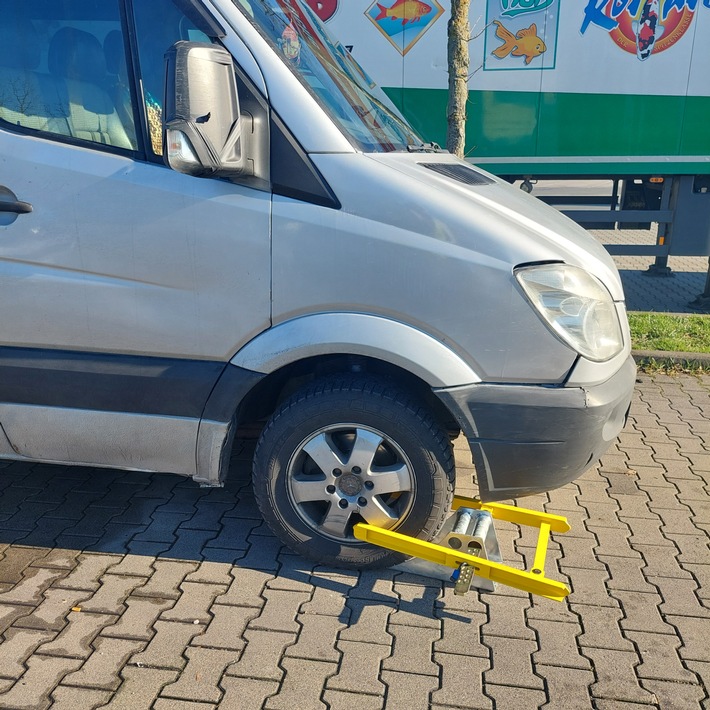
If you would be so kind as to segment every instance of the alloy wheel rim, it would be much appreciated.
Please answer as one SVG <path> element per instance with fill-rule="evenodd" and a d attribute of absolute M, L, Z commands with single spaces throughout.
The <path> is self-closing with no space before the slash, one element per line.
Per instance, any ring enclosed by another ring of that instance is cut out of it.
<path fill-rule="evenodd" d="M 358 542 L 353 535 L 353 526 L 360 521 L 387 529 L 394 529 L 404 520 L 410 511 L 415 497 L 415 481 L 411 462 L 400 446 L 392 439 L 376 429 L 358 424 L 344 423 L 327 426 L 314 432 L 301 442 L 290 459 L 287 470 L 287 489 L 292 506 L 302 520 L 318 534 L 341 542 L 346 541 L 351 544 Z"/>

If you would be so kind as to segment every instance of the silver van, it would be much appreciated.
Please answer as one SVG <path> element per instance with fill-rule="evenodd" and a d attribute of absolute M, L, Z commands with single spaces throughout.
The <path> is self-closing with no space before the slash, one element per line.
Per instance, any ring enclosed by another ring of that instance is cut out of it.
<path fill-rule="evenodd" d="M 224 483 L 235 432 L 260 431 L 252 477 L 260 510 L 276 534 L 293 549 L 320 561 L 363 568 L 397 563 L 399 555 L 356 541 L 351 529 L 360 521 L 431 540 L 448 512 L 455 476 L 451 440 L 463 432 L 469 442 L 484 502 L 548 491 L 575 479 L 600 456 L 624 425 L 635 377 L 621 283 L 611 258 L 585 231 L 532 197 L 421 140 L 343 47 L 331 38 L 308 5 L 298 0 L 0 0 L 0 408 L 0 458 L 172 472 L 214 487 Z"/>

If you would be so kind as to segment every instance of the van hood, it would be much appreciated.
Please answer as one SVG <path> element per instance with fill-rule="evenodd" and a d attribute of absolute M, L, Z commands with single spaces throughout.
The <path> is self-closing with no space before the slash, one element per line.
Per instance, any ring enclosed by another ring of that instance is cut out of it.
<path fill-rule="evenodd" d="M 368 154 L 367 158 L 382 166 L 396 171 L 409 180 L 398 180 L 392 190 L 402 195 L 402 206 L 407 203 L 406 194 L 410 180 L 425 186 L 428 194 L 427 207 L 434 213 L 444 212 L 452 222 L 469 221 L 471 229 L 457 235 L 462 245 L 501 258 L 500 248 L 506 245 L 513 251 L 507 255 L 515 265 L 538 261 L 560 261 L 583 268 L 599 278 L 609 290 L 615 301 L 624 301 L 622 284 L 615 263 L 602 245 L 580 226 L 550 206 L 479 168 L 446 153 L 390 154 Z M 468 170 L 484 184 L 471 184 L 424 166 L 456 166 L 465 181 Z M 486 232 L 496 244 L 481 236 Z"/>

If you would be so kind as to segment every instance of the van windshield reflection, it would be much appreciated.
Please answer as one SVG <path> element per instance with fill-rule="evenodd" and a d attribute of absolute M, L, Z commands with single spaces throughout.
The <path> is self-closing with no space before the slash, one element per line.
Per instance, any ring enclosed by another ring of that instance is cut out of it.
<path fill-rule="evenodd" d="M 297 0 L 232 0 L 236 4 L 275 48 L 281 57 L 326 110 L 343 132 L 362 150 L 382 152 L 404 150 L 411 146 L 423 146 L 422 141 L 398 115 L 386 96 L 374 83 L 344 47 L 330 36 L 322 23 L 308 5 Z"/>

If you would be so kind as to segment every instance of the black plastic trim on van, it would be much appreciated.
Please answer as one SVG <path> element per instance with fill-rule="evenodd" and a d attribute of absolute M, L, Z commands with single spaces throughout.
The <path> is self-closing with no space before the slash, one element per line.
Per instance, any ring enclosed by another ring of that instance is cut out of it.
<path fill-rule="evenodd" d="M 122 355 L 30 348 L 0 347 L 0 402 L 49 407 L 185 417 L 198 419 L 204 416 L 219 421 L 229 421 L 242 398 L 263 375 L 221 362 L 133 355 Z"/>
<path fill-rule="evenodd" d="M 270 149 L 271 165 L 270 172 L 273 193 L 322 206 L 340 210 L 341 204 L 337 197 L 305 152 L 277 114 L 272 111 L 270 124 L 271 144 Z"/>

